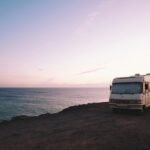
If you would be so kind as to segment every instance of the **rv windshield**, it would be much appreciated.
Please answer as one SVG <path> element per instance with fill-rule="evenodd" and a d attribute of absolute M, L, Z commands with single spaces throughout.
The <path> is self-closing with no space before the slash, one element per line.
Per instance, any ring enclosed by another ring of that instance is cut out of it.
<path fill-rule="evenodd" d="M 135 82 L 133 83 L 114 83 L 112 87 L 112 93 L 115 94 L 133 94 L 142 93 L 142 83 Z"/>

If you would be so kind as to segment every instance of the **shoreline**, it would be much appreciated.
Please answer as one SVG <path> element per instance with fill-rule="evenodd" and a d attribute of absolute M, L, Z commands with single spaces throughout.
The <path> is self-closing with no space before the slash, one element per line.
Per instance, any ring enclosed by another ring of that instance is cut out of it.
<path fill-rule="evenodd" d="M 76 107 L 85 106 L 92 104 L 109 103 L 105 101 L 101 102 L 97 103 L 99 102 L 90 103 L 75 105 L 73 105 L 65 108 L 57 112 L 53 113 L 49 113 L 49 112 L 37 115 L 17 115 L 12 117 L 8 119 L 2 119 L 0 120 L 0 124 L 4 122 L 8 122 L 16 120 L 22 120 L 26 119 L 35 118 L 42 116 L 53 115 L 58 114 L 69 109 L 76 109 Z"/>

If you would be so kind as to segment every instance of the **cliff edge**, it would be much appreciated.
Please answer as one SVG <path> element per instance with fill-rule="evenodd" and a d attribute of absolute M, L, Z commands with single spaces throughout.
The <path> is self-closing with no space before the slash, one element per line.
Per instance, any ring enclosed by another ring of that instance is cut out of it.
<path fill-rule="evenodd" d="M 13 118 L 11 121 L 3 121 L 0 125 L 0 149 L 3 150 L 150 150 L 150 111 L 148 110 L 142 114 L 138 114 L 137 112 L 133 111 L 128 111 L 124 112 L 114 113 L 109 109 L 107 101 L 106 103 L 96 103 L 70 107 L 56 114 L 47 114 L 41 115 L 37 117 L 32 117 L 22 116 Z"/>

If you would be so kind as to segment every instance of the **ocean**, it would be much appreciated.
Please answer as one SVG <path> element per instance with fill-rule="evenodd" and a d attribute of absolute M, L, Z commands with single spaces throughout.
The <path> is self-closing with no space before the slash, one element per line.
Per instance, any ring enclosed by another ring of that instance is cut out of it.
<path fill-rule="evenodd" d="M 82 104 L 93 103 L 105 102 L 108 101 L 109 93 L 109 89 L 107 88 L 0 88 L 0 121 L 3 120 L 8 120 L 15 116 L 23 115 L 34 116 L 35 116 L 46 113 L 56 113 L 70 106 L 78 105 Z"/>

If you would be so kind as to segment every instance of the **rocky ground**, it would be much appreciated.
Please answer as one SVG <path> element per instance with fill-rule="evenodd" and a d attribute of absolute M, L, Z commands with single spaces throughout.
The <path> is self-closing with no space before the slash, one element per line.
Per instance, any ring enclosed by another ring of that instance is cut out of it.
<path fill-rule="evenodd" d="M 3 121 L 0 125 L 0 150 L 150 150 L 150 110 L 148 110 L 142 114 L 134 111 L 126 111 L 114 113 L 109 108 L 107 103 L 98 103 L 96 104 L 90 104 L 78 106 L 71 107 L 66 109 L 59 113 L 55 114 L 47 114 L 36 117 L 30 117 L 22 116 L 13 118 L 11 121 Z"/>

